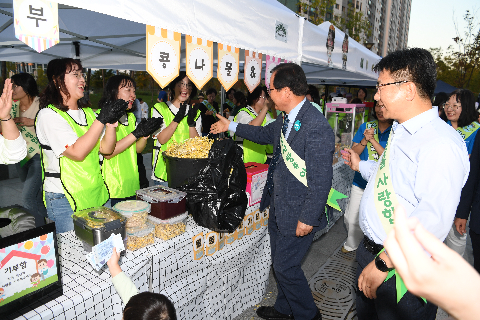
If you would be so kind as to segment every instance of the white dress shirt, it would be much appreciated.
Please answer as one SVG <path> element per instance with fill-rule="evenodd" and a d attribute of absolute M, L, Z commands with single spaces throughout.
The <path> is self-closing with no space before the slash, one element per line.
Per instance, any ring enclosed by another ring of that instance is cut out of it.
<path fill-rule="evenodd" d="M 401 124 L 394 122 L 391 133 L 393 136 L 389 146 L 390 150 L 390 173 L 393 185 L 399 204 L 403 205 L 408 217 L 416 217 L 426 229 L 443 242 L 451 227 L 460 198 L 461 191 L 468 177 L 470 167 L 468 155 L 465 143 L 453 128 L 439 118 L 438 113 L 435 108 L 422 113 Z M 360 226 L 366 236 L 378 244 L 382 244 L 387 236 L 382 226 L 375 207 L 374 198 L 374 182 L 378 166 L 381 161 L 376 162 L 372 161 L 361 161 L 359 167 L 361 173 L 364 179 L 368 181 L 360 206 Z"/>

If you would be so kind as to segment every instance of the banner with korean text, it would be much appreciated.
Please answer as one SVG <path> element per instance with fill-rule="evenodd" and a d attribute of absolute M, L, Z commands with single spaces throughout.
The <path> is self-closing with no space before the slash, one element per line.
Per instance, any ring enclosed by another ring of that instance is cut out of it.
<path fill-rule="evenodd" d="M 59 43 L 58 7 L 58 3 L 40 0 L 13 0 L 14 18 L 15 37 L 39 53 Z"/>
<path fill-rule="evenodd" d="M 182 34 L 165 29 L 147 25 L 146 30 L 146 47 L 147 55 L 146 68 L 148 72 L 163 89 L 174 79 L 179 75 L 180 68 L 181 40 L 181 35 Z"/>
<path fill-rule="evenodd" d="M 262 53 L 250 52 L 246 49 L 245 52 L 244 75 L 244 82 L 250 93 L 259 85 L 262 78 L 261 74 L 262 72 Z"/>
<path fill-rule="evenodd" d="M 200 89 L 213 77 L 213 41 L 205 40 L 201 38 L 185 35 L 186 45 L 186 69 L 187 75 L 191 81 L 195 84 L 198 89 Z"/>
<path fill-rule="evenodd" d="M 281 59 L 271 56 L 267 55 L 266 58 L 266 63 L 265 80 L 265 84 L 268 89 L 270 85 L 270 83 L 271 73 L 272 69 L 281 63 Z"/>
<path fill-rule="evenodd" d="M 227 92 L 238 80 L 239 68 L 239 49 L 231 46 L 225 46 L 222 44 L 218 43 L 218 59 L 217 78 Z"/>

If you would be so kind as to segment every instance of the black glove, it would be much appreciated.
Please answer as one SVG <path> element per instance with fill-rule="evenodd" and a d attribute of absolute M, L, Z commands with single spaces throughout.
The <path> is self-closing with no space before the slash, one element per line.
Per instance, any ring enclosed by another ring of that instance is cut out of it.
<path fill-rule="evenodd" d="M 106 105 L 102 107 L 97 119 L 99 121 L 104 125 L 108 123 L 112 124 L 118 121 L 125 113 L 128 107 L 128 102 L 122 99 L 119 99 L 114 102 Z"/>
<path fill-rule="evenodd" d="M 195 127 L 196 125 L 196 121 L 197 113 L 199 108 L 199 104 L 196 104 L 190 108 L 188 112 L 187 118 L 187 122 L 189 127 Z"/>
<path fill-rule="evenodd" d="M 148 119 L 142 119 L 140 123 L 137 125 L 136 129 L 132 131 L 132 134 L 136 137 L 134 138 L 138 139 L 141 137 L 146 137 L 151 135 L 152 134 L 162 126 L 163 120 L 162 118 L 152 118 Z"/>
<path fill-rule="evenodd" d="M 173 120 L 175 122 L 180 123 L 180 122 L 186 115 L 186 113 L 187 103 L 181 103 L 178 111 Z"/>

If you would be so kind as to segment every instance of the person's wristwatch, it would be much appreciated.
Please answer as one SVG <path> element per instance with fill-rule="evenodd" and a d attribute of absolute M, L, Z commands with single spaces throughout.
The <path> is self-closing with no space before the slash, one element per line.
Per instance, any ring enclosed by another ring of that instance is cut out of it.
<path fill-rule="evenodd" d="M 378 270 L 382 272 L 388 272 L 395 269 L 396 268 L 389 268 L 384 260 L 380 258 L 380 255 L 378 255 L 375 259 L 375 265 Z"/>

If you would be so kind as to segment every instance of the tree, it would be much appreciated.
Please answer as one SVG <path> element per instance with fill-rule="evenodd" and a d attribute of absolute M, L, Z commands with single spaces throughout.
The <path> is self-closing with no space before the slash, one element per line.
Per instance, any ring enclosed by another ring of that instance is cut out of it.
<path fill-rule="evenodd" d="M 304 2 L 300 1 L 298 2 L 299 12 L 297 13 L 302 13 L 307 15 L 308 20 L 317 25 L 329 20 L 333 17 L 333 7 L 336 3 L 336 0 L 310 0 L 309 3 Z M 327 13 L 330 13 L 330 17 L 327 17 Z"/>
<path fill-rule="evenodd" d="M 349 37 L 362 44 L 372 35 L 372 26 L 367 18 L 363 14 L 361 11 L 355 11 L 354 1 L 349 1 L 346 12 L 340 15 L 336 15 L 332 21 L 329 21 L 338 28 L 347 33 Z"/>
<path fill-rule="evenodd" d="M 91 76 L 91 86 L 92 88 L 103 89 L 103 85 L 102 70 L 98 69 L 100 70 L 96 70 Z M 107 69 L 109 70 L 104 70 L 105 83 L 107 82 L 109 78 L 113 76 L 114 74 L 112 69 Z"/>

